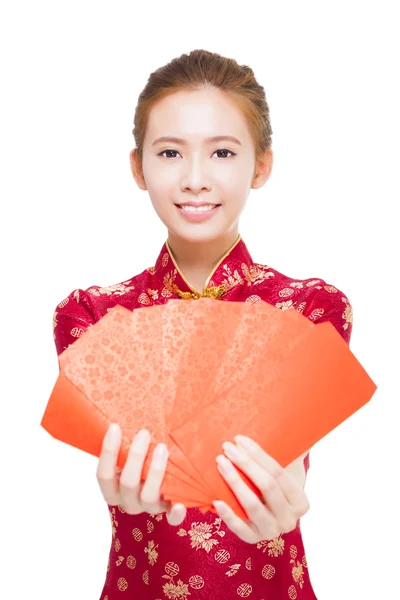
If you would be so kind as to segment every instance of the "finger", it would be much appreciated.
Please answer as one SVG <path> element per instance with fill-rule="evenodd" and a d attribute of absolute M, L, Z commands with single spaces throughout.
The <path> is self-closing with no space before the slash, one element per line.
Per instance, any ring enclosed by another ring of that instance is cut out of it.
<path fill-rule="evenodd" d="M 251 456 L 261 467 L 272 475 L 278 483 L 283 493 L 294 510 L 300 515 L 307 511 L 307 507 L 308 501 L 303 488 L 300 487 L 296 481 L 272 456 L 267 453 L 253 440 L 244 436 L 239 435 L 234 438 L 239 447 Z"/>
<path fill-rule="evenodd" d="M 134 438 L 129 449 L 127 459 L 120 477 L 120 491 L 121 503 L 128 514 L 137 514 L 143 512 L 140 501 L 141 477 L 143 466 L 150 442 L 150 433 L 144 429 L 138 432 Z"/>
<path fill-rule="evenodd" d="M 110 506 L 117 506 L 120 502 L 118 479 L 119 481 L 119 475 L 116 467 L 121 441 L 121 431 L 117 423 L 111 423 L 103 440 L 96 474 L 99 485 L 104 498 Z"/>
<path fill-rule="evenodd" d="M 270 510 L 262 504 L 260 500 L 244 481 L 232 463 L 224 455 L 217 456 L 218 469 L 221 474 L 230 487 L 245 510 L 249 519 L 260 530 L 275 533 L 278 528 L 276 519 Z M 271 539 L 276 536 L 271 534 Z"/>
<path fill-rule="evenodd" d="M 160 512 L 159 508 L 161 504 L 162 511 L 167 510 L 170 504 L 160 499 L 160 489 L 166 470 L 168 458 L 168 447 L 163 443 L 159 443 L 155 448 L 152 458 L 147 477 L 142 489 L 140 496 L 140 501 L 145 511 L 153 514 L 158 511 Z"/>
<path fill-rule="evenodd" d="M 186 516 L 186 507 L 182 504 L 175 504 L 167 511 L 166 516 L 168 523 L 175 526 L 181 524 L 185 520 Z"/>
<path fill-rule="evenodd" d="M 232 531 L 242 540 L 248 543 L 254 543 L 256 538 L 257 533 L 251 525 L 251 524 L 239 518 L 229 506 L 225 502 L 219 501 L 213 501 L 213 504 L 220 518 L 224 521 L 231 531 Z"/>
<path fill-rule="evenodd" d="M 228 442 L 223 444 L 224 450 L 229 459 L 243 471 L 260 491 L 265 501 L 268 508 L 278 523 L 281 533 L 291 531 L 296 528 L 297 521 L 297 517 L 277 481 L 269 472 L 262 467 L 246 452 L 242 449 Z M 257 526 L 262 527 L 262 523 L 255 522 Z M 260 513 L 260 518 L 264 520 L 264 515 Z"/>

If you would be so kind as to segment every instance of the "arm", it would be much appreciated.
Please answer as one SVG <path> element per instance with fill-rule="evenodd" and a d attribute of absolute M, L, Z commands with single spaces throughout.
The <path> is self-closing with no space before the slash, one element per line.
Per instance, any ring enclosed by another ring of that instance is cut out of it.
<path fill-rule="evenodd" d="M 94 316 L 90 300 L 86 292 L 80 289 L 77 289 L 72 292 L 56 306 L 53 316 L 53 336 L 58 356 L 72 343 L 86 331 L 96 320 Z"/>

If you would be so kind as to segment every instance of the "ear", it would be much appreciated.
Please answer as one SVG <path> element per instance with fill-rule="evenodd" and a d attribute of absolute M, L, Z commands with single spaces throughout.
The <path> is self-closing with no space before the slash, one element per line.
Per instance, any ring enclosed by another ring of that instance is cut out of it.
<path fill-rule="evenodd" d="M 140 158 L 137 152 L 136 148 L 130 151 L 129 155 L 131 172 L 139 188 L 143 190 L 147 190 L 147 188 L 143 174 L 142 167 L 142 163 Z"/>
<path fill-rule="evenodd" d="M 255 189 L 262 187 L 268 179 L 271 173 L 273 164 L 273 150 L 266 150 L 262 156 L 257 159 L 253 175 L 252 188 Z"/>

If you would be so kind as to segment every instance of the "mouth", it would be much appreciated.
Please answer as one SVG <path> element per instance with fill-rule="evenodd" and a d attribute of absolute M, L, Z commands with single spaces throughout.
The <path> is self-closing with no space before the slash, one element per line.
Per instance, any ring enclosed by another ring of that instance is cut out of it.
<path fill-rule="evenodd" d="M 217 205 L 213 205 L 213 209 L 212 210 L 222 205 L 220 204 L 215 204 Z M 174 205 L 178 207 L 178 208 L 182 208 L 183 205 L 176 204 Z"/>

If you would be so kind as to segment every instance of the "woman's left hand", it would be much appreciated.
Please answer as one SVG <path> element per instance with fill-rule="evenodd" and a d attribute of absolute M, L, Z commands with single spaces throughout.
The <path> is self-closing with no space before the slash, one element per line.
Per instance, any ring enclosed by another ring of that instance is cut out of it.
<path fill-rule="evenodd" d="M 273 539 L 283 533 L 287 533 L 295 529 L 298 520 L 311 508 L 304 490 L 290 474 L 272 457 L 263 450 L 256 442 L 243 436 L 235 436 L 236 445 L 226 442 L 222 446 L 228 458 L 222 455 L 217 456 L 218 469 L 248 515 L 249 519 L 245 521 L 238 517 L 226 503 L 221 501 L 214 501 L 213 503 L 218 514 L 231 530 L 241 539 L 249 543 L 256 543 L 260 541 Z M 261 499 L 252 491 L 239 474 L 232 462 L 242 470 L 260 491 L 262 495 Z M 243 444 L 248 440 L 248 448 Z"/>

